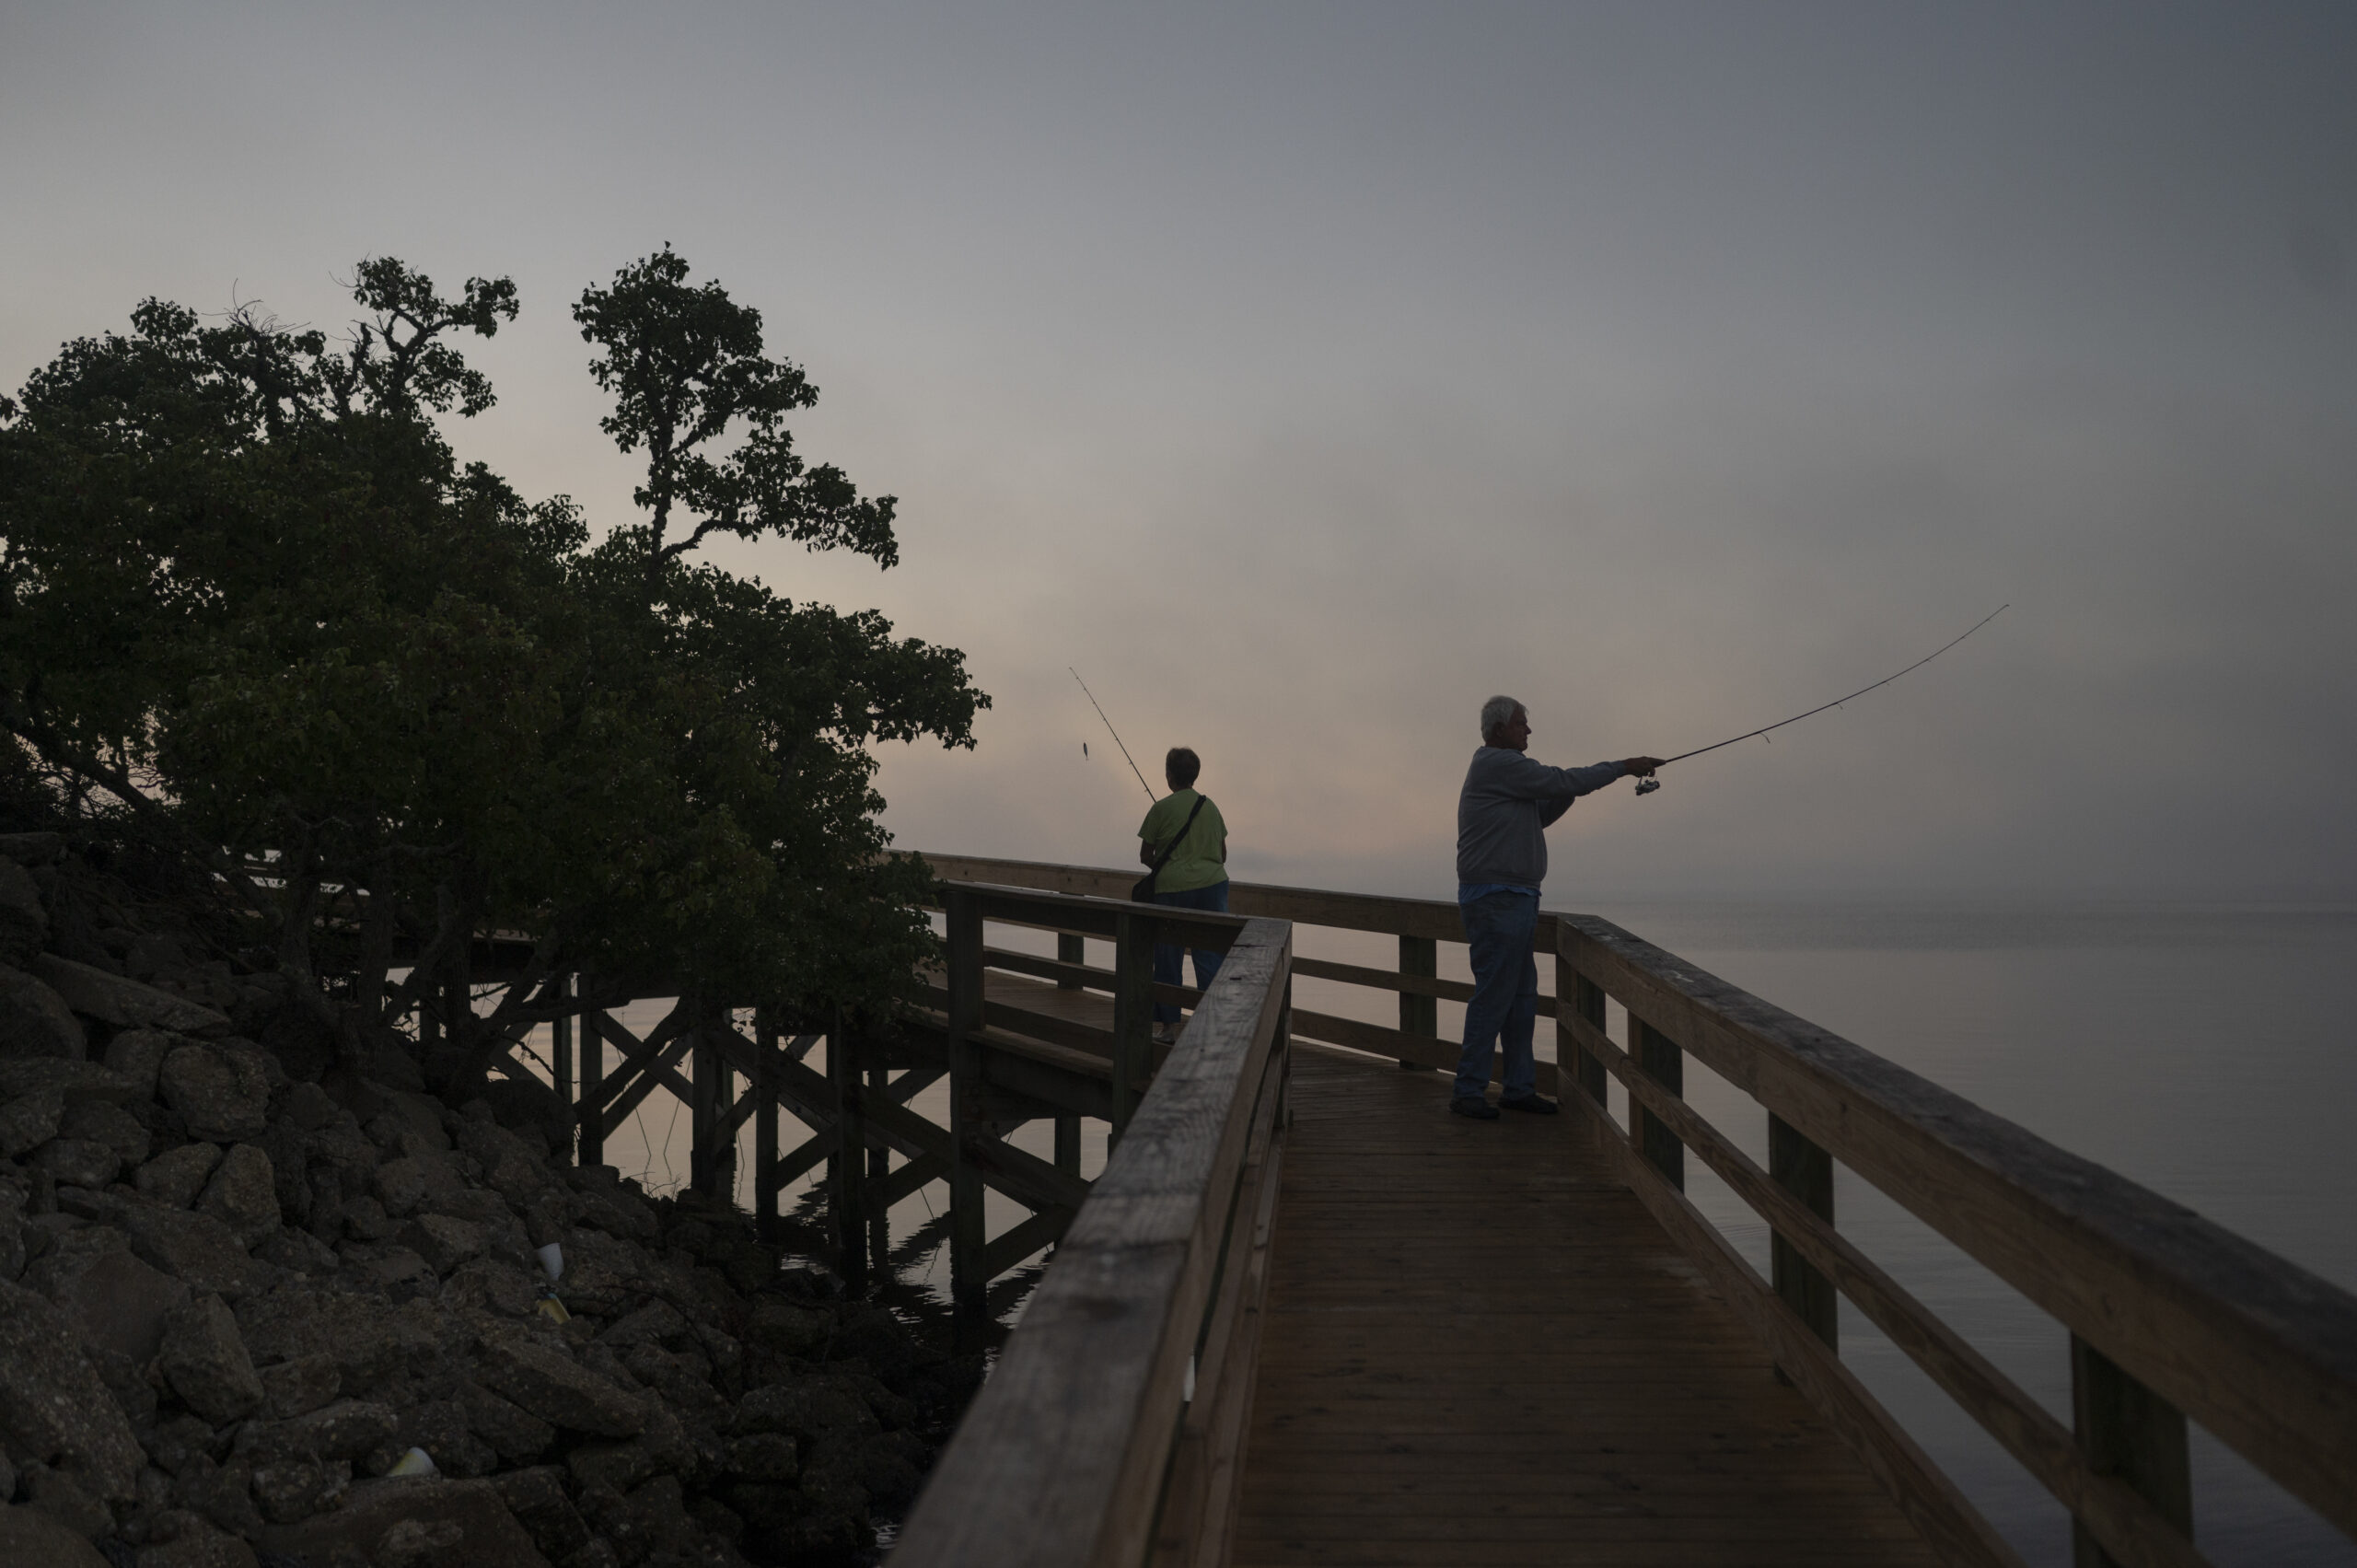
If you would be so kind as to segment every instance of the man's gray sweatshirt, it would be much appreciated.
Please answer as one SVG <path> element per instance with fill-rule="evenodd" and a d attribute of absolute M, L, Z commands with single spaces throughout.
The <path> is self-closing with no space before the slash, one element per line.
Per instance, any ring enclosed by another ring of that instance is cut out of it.
<path fill-rule="evenodd" d="M 1458 815 L 1457 878 L 1460 885 L 1503 885 L 1538 889 L 1547 872 L 1548 855 L 1542 830 L 1559 819 L 1577 796 L 1595 791 L 1624 775 L 1619 762 L 1608 761 L 1583 768 L 1562 769 L 1538 763 L 1518 750 L 1485 745 L 1475 752 L 1461 791 Z"/>

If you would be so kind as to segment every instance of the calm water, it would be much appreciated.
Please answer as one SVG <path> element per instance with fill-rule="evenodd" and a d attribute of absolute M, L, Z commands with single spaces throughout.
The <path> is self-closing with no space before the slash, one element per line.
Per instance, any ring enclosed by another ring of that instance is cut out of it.
<path fill-rule="evenodd" d="M 2357 908 L 1577 901 L 1565 895 L 1549 905 L 1597 912 L 1696 964 L 1899 1063 L 2053 1141 L 2182 1202 L 2346 1288 L 2357 1289 L 2357 1230 L 2348 1199 L 2357 1189 L 2357 1054 L 2345 1001 L 2357 968 Z M 1839 1225 L 1867 1252 L 2068 1424 L 2067 1339 L 2049 1318 L 1845 1170 L 1836 1179 Z M 1846 1302 L 1840 1330 L 1842 1357 L 2034 1564 L 2060 1568 L 2070 1561 L 2067 1519 L 2040 1489 Z M 2357 1549 L 2197 1428 L 2194 1438 L 2197 1541 L 2221 1565 L 2357 1565 Z M 609 1146 L 609 1158 L 661 1190 L 686 1175 L 685 1120 L 660 1093 Z M 1747 1098 L 1689 1061 L 1688 1098 L 1764 1165 L 1765 1115 Z M 937 1186 L 895 1211 L 895 1238 L 912 1237 L 900 1275 L 912 1287 L 946 1288 L 946 1251 L 923 1227 L 945 1201 Z M 1765 1274 L 1767 1231 L 1698 1161 L 1688 1161 L 1689 1194 Z M 1302 980 L 1295 992 L 1302 1005 L 1387 1022 L 1393 1004 L 1355 987 Z M 1305 930 L 1303 953 L 1364 963 L 1391 962 L 1391 938 Z M 1044 936 L 993 928 L 993 942 L 1042 948 Z M 1102 1167 L 1102 1127 L 1090 1124 L 1086 1172 Z M 1464 949 L 1444 946 L 1442 972 L 1465 976 Z M 993 1194 L 993 1232 L 1023 1214 Z M 938 1087 L 915 1102 L 936 1121 L 946 1116 Z M 1049 1130 L 1041 1123 L 1016 1135 L 1045 1156 Z M 643 1029 L 665 1009 L 637 1008 L 628 1021 Z M 1462 1015 L 1445 1005 L 1440 1028 L 1454 1034 Z M 1109 963 L 1109 949 L 1092 942 L 1091 962 Z"/>

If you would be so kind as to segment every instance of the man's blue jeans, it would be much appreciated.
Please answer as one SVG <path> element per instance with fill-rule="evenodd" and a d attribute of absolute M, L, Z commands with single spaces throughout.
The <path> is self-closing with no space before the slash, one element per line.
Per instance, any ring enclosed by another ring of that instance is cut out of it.
<path fill-rule="evenodd" d="M 1155 904 L 1226 913 L 1230 883 L 1225 879 L 1210 887 L 1155 895 Z M 1175 985 L 1182 983 L 1182 950 L 1178 945 L 1155 945 L 1153 972 L 1157 982 Z M 1215 950 L 1191 949 L 1198 989 L 1207 989 L 1221 969 L 1223 955 Z M 1158 1025 L 1178 1023 L 1181 1010 L 1173 1004 L 1155 1004 L 1153 1019 Z"/>
<path fill-rule="evenodd" d="M 1504 1097 L 1517 1099 L 1533 1094 L 1536 1077 L 1533 1042 L 1538 989 L 1533 941 L 1539 901 L 1538 894 L 1500 889 L 1459 905 L 1469 948 L 1476 993 L 1467 1006 L 1464 1041 L 1454 1092 L 1461 1099 L 1485 1097 L 1494 1046 L 1504 1043 Z"/>

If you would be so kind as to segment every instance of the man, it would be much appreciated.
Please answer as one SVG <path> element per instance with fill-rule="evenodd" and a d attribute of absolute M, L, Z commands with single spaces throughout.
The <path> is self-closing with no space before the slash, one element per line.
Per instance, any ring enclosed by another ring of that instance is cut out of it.
<path fill-rule="evenodd" d="M 1202 769 L 1199 756 L 1190 748 L 1172 748 L 1166 756 L 1166 778 L 1172 793 L 1154 803 L 1140 828 L 1140 862 L 1154 871 L 1154 902 L 1165 905 L 1219 912 L 1228 911 L 1229 881 L 1225 866 L 1227 829 L 1216 805 L 1194 788 Z M 1181 984 L 1181 947 L 1165 942 L 1155 947 L 1154 973 L 1158 984 Z M 1155 1038 L 1157 1043 L 1175 1043 L 1181 1011 L 1175 1004 L 1154 1004 Z M 1192 952 L 1198 989 L 1208 989 L 1221 966 L 1221 953 L 1196 947 Z"/>
<path fill-rule="evenodd" d="M 1533 1040 L 1538 988 L 1532 944 L 1548 854 L 1542 830 L 1562 817 L 1575 798 L 1627 775 L 1652 775 L 1661 760 L 1637 757 L 1573 769 L 1550 768 L 1526 756 L 1531 729 L 1525 706 L 1503 694 L 1487 700 L 1480 715 L 1484 744 L 1474 755 L 1460 795 L 1457 869 L 1460 914 L 1469 946 L 1476 993 L 1467 1007 L 1463 1047 L 1450 1106 L 1452 1113 L 1491 1121 L 1504 1109 L 1551 1115 L 1558 1106 L 1537 1094 Z M 1504 1093 L 1496 1108 L 1486 1098 L 1492 1048 L 1504 1042 Z"/>

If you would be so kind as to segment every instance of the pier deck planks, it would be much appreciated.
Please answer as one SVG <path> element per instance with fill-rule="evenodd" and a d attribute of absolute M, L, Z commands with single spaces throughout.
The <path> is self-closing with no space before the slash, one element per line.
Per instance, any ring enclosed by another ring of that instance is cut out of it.
<path fill-rule="evenodd" d="M 1475 1122 L 1446 1114 L 1446 1079 L 1295 1041 L 1294 1101 L 1235 1554 L 1236 1568 L 1447 1564 L 1928 1564 L 1934 1560 L 1894 1505 L 1795 1391 L 1775 1381 L 1766 1352 L 1562 1118 Z"/>

